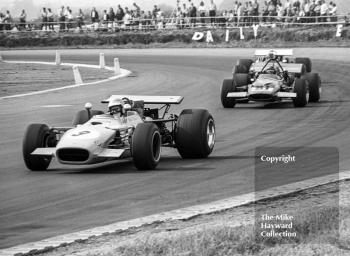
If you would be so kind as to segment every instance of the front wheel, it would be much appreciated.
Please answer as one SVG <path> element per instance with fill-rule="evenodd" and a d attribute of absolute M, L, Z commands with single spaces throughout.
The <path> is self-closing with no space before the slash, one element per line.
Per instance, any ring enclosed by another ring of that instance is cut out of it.
<path fill-rule="evenodd" d="M 137 125 L 137 126 L 133 134 L 131 148 L 133 160 L 135 167 L 140 170 L 150 170 L 155 169 L 158 164 L 160 160 L 161 150 L 161 136 L 158 128 L 155 124 L 151 123 L 141 123 Z"/>
<path fill-rule="evenodd" d="M 225 79 L 223 82 L 223 84 L 221 90 L 221 101 L 224 108 L 232 108 L 235 106 L 236 102 L 237 101 L 233 98 L 227 97 L 227 94 L 235 91 L 235 87 L 232 79 Z"/>
<path fill-rule="evenodd" d="M 310 73 L 305 75 L 309 85 L 309 91 L 310 95 L 309 98 L 309 102 L 317 102 L 320 100 L 321 88 L 321 81 L 320 77 L 318 73 Z"/>
<path fill-rule="evenodd" d="M 175 135 L 175 143 L 178 151 L 182 158 L 206 158 L 212 151 L 214 147 L 216 135 L 215 130 L 215 123 L 213 118 L 207 110 L 203 109 L 187 109 L 182 111 L 177 121 Z"/>
<path fill-rule="evenodd" d="M 294 87 L 294 91 L 296 94 L 296 98 L 293 99 L 294 106 L 297 107 L 305 107 L 308 101 L 308 90 L 306 82 L 304 79 L 297 79 L 296 78 Z"/>
<path fill-rule="evenodd" d="M 50 139 L 50 134 L 48 125 L 43 124 L 30 124 L 27 129 L 24 136 L 23 145 L 22 149 L 24 161 L 27 168 L 32 171 L 42 171 L 47 170 L 53 156 L 44 156 L 32 155 L 32 152 L 39 148 L 47 147 Z"/>

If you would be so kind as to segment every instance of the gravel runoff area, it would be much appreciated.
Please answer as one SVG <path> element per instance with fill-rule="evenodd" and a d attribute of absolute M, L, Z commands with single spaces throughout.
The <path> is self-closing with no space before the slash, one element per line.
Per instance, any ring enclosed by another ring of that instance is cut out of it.
<path fill-rule="evenodd" d="M 72 67 L 64 66 L 58 66 L 35 64 L 17 64 L 0 62 L 0 97 L 32 92 L 72 85 L 75 84 Z M 78 67 L 84 83 L 98 81 L 113 76 L 113 72 L 103 69 L 94 69 L 82 67 Z"/>
<path fill-rule="evenodd" d="M 284 197 L 272 199 L 227 210 L 222 212 L 204 215 L 181 221 L 171 221 L 163 223 L 157 223 L 101 236 L 63 246 L 54 250 L 50 249 L 40 252 L 34 252 L 33 255 L 58 256 L 64 255 L 81 256 L 89 256 L 102 255 L 106 256 L 119 255 L 277 255 L 301 255 L 350 255 L 350 180 L 329 184 L 298 192 Z M 272 210 L 276 212 L 294 214 L 300 221 L 295 224 L 296 228 L 301 234 L 300 240 L 287 243 L 278 243 L 277 239 L 263 242 L 254 240 L 253 223 L 257 212 L 268 212 Z"/>

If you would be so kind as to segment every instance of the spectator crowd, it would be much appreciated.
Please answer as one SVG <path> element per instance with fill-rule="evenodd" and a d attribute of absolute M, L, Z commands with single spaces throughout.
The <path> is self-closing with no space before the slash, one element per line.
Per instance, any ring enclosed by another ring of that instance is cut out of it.
<path fill-rule="evenodd" d="M 80 9 L 74 13 L 69 6 L 63 6 L 56 11 L 52 10 L 51 8 L 43 7 L 40 12 L 39 25 L 35 29 L 46 30 L 56 30 L 65 31 L 74 29 L 81 30 L 89 28 L 114 30 L 125 29 L 160 29 L 168 27 L 181 29 L 184 28 L 202 26 L 234 26 L 249 25 L 270 22 L 299 23 L 333 22 L 337 21 L 337 7 L 336 3 L 332 1 L 328 3 L 327 0 L 268 0 L 260 5 L 257 0 L 247 0 L 235 1 L 231 9 L 219 12 L 214 0 L 201 1 L 197 6 L 190 0 L 183 1 L 177 0 L 176 7 L 172 12 L 165 15 L 163 11 L 155 4 L 153 9 L 148 11 L 144 10 L 134 2 L 131 8 L 118 6 L 114 9 L 113 7 L 103 10 L 98 10 L 94 7 L 87 13 Z M 0 14 L 0 30 L 10 30 L 15 27 L 20 31 L 34 29 L 31 24 L 37 24 L 39 23 L 27 22 L 27 14 L 23 9 L 18 17 L 14 19 L 9 11 Z"/>

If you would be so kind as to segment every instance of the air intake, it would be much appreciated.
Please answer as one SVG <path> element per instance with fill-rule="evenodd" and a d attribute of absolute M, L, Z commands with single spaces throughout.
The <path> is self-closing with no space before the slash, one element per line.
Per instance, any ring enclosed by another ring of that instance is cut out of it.
<path fill-rule="evenodd" d="M 57 157 L 62 161 L 69 162 L 84 162 L 88 160 L 89 158 L 89 153 L 87 150 L 78 148 L 61 148 L 63 149 L 59 149 L 57 153 Z"/>

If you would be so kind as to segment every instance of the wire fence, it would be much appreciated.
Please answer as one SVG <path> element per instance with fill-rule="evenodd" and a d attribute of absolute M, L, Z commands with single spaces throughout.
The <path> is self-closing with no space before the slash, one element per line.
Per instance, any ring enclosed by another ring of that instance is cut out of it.
<path fill-rule="evenodd" d="M 133 31 L 169 30 L 178 30 L 200 28 L 224 28 L 228 29 L 230 28 L 247 27 L 255 25 L 276 27 L 319 26 L 325 26 L 342 24 L 345 25 L 350 25 L 348 15 L 338 15 L 336 16 L 311 16 L 307 17 L 293 16 L 242 16 L 226 17 L 222 16 L 208 17 L 181 17 L 154 19 L 135 19 L 123 21 L 102 21 L 93 23 L 82 20 L 75 20 L 51 22 L 40 22 L 40 21 L 21 23 L 20 22 L 4 23 L 0 23 L 0 33 L 12 33 L 45 32 L 86 32 L 86 33 L 99 31 L 106 32 Z"/>

